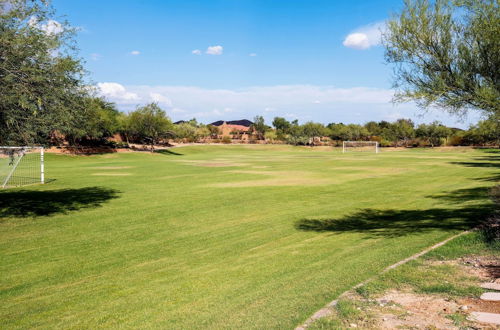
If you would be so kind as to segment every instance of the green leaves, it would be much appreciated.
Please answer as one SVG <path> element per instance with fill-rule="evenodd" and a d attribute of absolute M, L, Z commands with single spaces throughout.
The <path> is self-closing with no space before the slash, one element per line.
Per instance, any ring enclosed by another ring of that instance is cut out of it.
<path fill-rule="evenodd" d="M 388 28 L 383 39 L 386 50 L 386 61 L 395 65 L 394 70 L 394 85 L 398 90 L 395 99 L 399 101 L 415 101 L 420 107 L 438 106 L 454 114 L 463 115 L 470 109 L 479 110 L 488 115 L 498 115 L 500 111 L 500 9 L 498 0 L 437 0 L 433 2 L 426 0 L 406 0 L 404 9 L 387 23 Z"/>
<path fill-rule="evenodd" d="M 0 8 L 10 8 L 0 12 L 0 145 L 13 144 L 21 145 L 46 143 L 53 132 L 67 130 L 77 123 L 76 118 L 83 110 L 83 99 L 88 93 L 84 87 L 81 62 L 74 54 L 73 38 L 74 30 L 65 22 L 60 23 L 54 17 L 54 11 L 43 1 L 12 0 L 6 1 L 0 0 Z"/>

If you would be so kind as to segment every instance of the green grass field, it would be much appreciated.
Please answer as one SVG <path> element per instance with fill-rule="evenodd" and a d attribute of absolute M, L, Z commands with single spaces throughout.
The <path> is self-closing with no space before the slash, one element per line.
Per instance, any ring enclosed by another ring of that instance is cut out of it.
<path fill-rule="evenodd" d="M 293 328 L 339 294 L 391 264 L 473 225 L 492 209 L 486 190 L 499 179 L 500 153 L 467 149 L 447 150 L 415 150 L 373 153 L 343 153 L 332 149 L 280 146 L 191 146 L 160 153 L 133 153 L 80 156 L 47 155 L 46 176 L 55 180 L 45 185 L 0 191 L 0 328 L 82 328 L 113 327 L 136 328 Z"/>

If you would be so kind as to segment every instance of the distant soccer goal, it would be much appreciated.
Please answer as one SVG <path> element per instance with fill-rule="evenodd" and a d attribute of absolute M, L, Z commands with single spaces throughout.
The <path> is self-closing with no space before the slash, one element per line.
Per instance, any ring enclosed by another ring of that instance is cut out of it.
<path fill-rule="evenodd" d="M 376 141 L 343 141 L 343 153 L 345 153 L 351 151 L 357 151 L 372 152 L 379 153 L 379 143 Z"/>
<path fill-rule="evenodd" d="M 40 147 L 4 147 L 0 146 L 0 188 L 14 187 L 28 185 L 38 183 L 44 183 L 44 149 Z"/>

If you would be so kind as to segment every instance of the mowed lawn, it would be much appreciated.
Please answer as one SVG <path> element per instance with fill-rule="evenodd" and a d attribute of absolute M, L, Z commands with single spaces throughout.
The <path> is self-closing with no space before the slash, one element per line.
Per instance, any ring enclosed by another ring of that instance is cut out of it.
<path fill-rule="evenodd" d="M 486 190 L 499 179 L 500 154 L 494 151 L 437 149 L 342 154 L 338 149 L 251 145 L 247 146 L 195 146 L 175 148 L 163 153 L 131 153 L 82 156 L 46 155 L 46 177 L 55 180 L 45 185 L 0 191 L 0 328 L 91 328 L 106 327 L 143 328 L 260 328 L 293 328 L 345 290 L 396 262 L 475 224 L 492 208 Z"/>

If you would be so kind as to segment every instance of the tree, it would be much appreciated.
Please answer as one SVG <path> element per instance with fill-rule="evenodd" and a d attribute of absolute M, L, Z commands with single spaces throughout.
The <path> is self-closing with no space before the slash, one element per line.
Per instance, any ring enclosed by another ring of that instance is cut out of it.
<path fill-rule="evenodd" d="M 408 146 L 409 140 L 415 137 L 414 123 L 409 119 L 398 119 L 393 125 L 392 123 L 392 128 L 394 133 L 396 145 L 397 146 L 399 141 L 402 141 L 404 146 Z"/>
<path fill-rule="evenodd" d="M 308 122 L 302 126 L 302 129 L 303 135 L 309 139 L 309 144 L 313 145 L 314 141 L 314 138 L 323 136 L 328 135 L 328 131 L 323 124 L 320 123 Z"/>
<path fill-rule="evenodd" d="M 476 125 L 471 126 L 468 131 L 465 132 L 463 136 L 464 140 L 469 144 L 476 145 L 493 145 L 500 146 L 500 134 L 498 133 L 500 130 L 500 122 L 490 119 L 488 120 L 479 121 Z"/>
<path fill-rule="evenodd" d="M 150 145 L 153 152 L 154 150 L 154 145 L 158 143 L 163 139 L 170 136 L 173 136 L 172 128 L 173 124 L 167 116 L 165 112 L 159 107 L 157 103 L 150 103 L 130 113 L 129 118 L 129 129 L 131 134 L 137 139 Z"/>
<path fill-rule="evenodd" d="M 263 117 L 261 116 L 255 116 L 253 125 L 252 126 L 255 133 L 257 134 L 259 140 L 260 139 L 264 139 L 264 136 L 267 129 L 267 126 L 265 125 L 265 121 Z"/>
<path fill-rule="evenodd" d="M 217 126 L 211 125 L 207 125 L 207 127 L 210 133 L 210 138 L 214 139 L 218 138 L 218 136 L 220 133 L 219 128 Z"/>
<path fill-rule="evenodd" d="M 488 116 L 493 116 L 497 122 L 500 118 L 500 12 L 498 0 L 412 0 L 406 0 L 403 10 L 387 23 L 387 29 L 382 40 L 386 48 L 386 61 L 395 65 L 395 86 L 398 90 L 395 100 L 402 101 L 415 101 L 419 106 L 426 108 L 433 105 L 441 107 L 453 114 L 461 115 L 471 109 L 478 109 Z"/>
<path fill-rule="evenodd" d="M 83 108 L 80 115 L 75 118 L 76 126 L 64 128 L 61 132 L 65 135 L 67 140 L 73 144 L 89 142 L 94 143 L 100 142 L 102 143 L 105 138 L 113 136 L 116 133 L 120 131 L 121 124 L 120 119 L 120 112 L 118 111 L 113 103 L 108 102 L 102 98 L 96 97 L 86 97 L 82 99 Z"/>
<path fill-rule="evenodd" d="M 191 142 L 196 141 L 197 137 L 197 129 L 196 120 L 195 122 L 191 121 L 187 121 L 189 122 L 186 122 L 174 125 L 173 126 L 172 130 L 175 136 L 175 138 L 179 139 L 183 139 L 187 140 Z"/>
<path fill-rule="evenodd" d="M 82 79 L 84 71 L 75 51 L 73 40 L 75 30 L 71 28 L 67 22 L 56 22 L 53 10 L 43 0 L 0 0 L 0 145 L 10 144 L 25 145 L 48 142 L 52 132 L 57 131 L 61 132 L 77 125 L 79 116 L 84 115 L 82 111 L 85 103 L 81 100 L 89 94 Z"/>
<path fill-rule="evenodd" d="M 434 123 L 428 124 L 423 124 L 419 125 L 416 131 L 416 135 L 421 138 L 426 139 L 431 145 L 431 147 L 442 145 L 442 141 L 452 134 L 452 130 L 449 128 L 436 121 L 432 122 Z"/>

